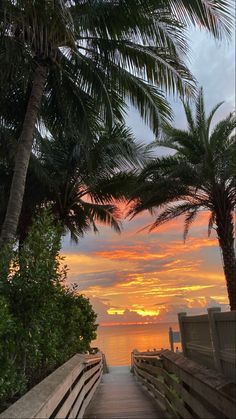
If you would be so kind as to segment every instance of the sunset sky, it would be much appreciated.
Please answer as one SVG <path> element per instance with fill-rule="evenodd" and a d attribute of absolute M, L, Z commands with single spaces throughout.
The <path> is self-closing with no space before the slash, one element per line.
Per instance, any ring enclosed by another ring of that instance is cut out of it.
<path fill-rule="evenodd" d="M 205 312 L 206 307 L 219 305 L 224 309 L 228 308 L 228 303 L 220 253 L 214 230 L 209 240 L 207 234 L 208 213 L 202 212 L 192 227 L 187 242 L 183 243 L 183 219 L 178 219 L 163 226 L 151 234 L 146 231 L 137 232 L 143 227 L 151 223 L 153 218 L 146 213 L 133 220 L 124 222 L 122 235 L 118 235 L 106 227 L 101 227 L 99 235 L 89 234 L 76 245 L 71 243 L 69 237 L 64 238 L 62 251 L 69 269 L 68 278 L 70 282 L 77 283 L 81 292 L 90 298 L 95 310 L 98 314 L 98 323 L 103 324 L 176 321 L 178 312 L 185 311 L 190 314 Z M 206 33 L 192 30 L 189 34 L 190 44 L 192 49 L 190 67 L 198 81 L 204 88 L 207 109 L 208 111 L 217 103 L 224 100 L 224 104 L 213 122 L 218 120 L 234 109 L 235 80 L 234 67 L 234 45 L 225 43 L 217 43 Z M 130 109 L 127 120 L 139 141 L 149 143 L 155 138 L 147 127 L 143 124 L 135 110 Z M 185 121 L 181 105 L 178 100 L 171 100 L 175 114 L 175 124 L 179 127 L 185 127 Z"/>

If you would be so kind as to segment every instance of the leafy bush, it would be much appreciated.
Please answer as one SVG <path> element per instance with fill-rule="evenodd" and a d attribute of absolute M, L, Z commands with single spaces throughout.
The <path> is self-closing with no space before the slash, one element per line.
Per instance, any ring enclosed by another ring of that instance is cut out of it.
<path fill-rule="evenodd" d="M 8 399 L 12 399 L 19 394 L 21 394 L 27 389 L 26 383 L 26 379 L 22 373 L 18 373 L 18 369 L 15 363 L 16 353 L 17 331 L 17 325 L 15 320 L 10 313 L 9 306 L 6 299 L 0 296 L 0 401 L 3 402 Z"/>
<path fill-rule="evenodd" d="M 83 295 L 78 295 L 76 287 L 67 287 L 66 282 L 67 267 L 62 266 L 62 261 L 59 255 L 61 231 L 60 227 L 56 226 L 49 212 L 45 212 L 35 220 L 28 237 L 19 251 L 14 251 L 11 258 L 10 268 L 6 270 L 2 263 L 9 264 L 9 258 L 5 255 L 1 262 L 1 288 L 0 309 L 0 361 L 1 365 L 0 374 L 0 399 L 1 403 L 20 395 L 47 375 L 53 370 L 72 356 L 77 352 L 84 352 L 89 350 L 91 340 L 96 337 L 96 316 L 88 300 Z"/>

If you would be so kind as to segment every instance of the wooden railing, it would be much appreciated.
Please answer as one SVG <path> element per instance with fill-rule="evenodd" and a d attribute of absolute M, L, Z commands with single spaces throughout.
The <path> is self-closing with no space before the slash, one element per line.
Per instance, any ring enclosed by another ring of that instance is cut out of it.
<path fill-rule="evenodd" d="M 139 380 L 149 391 L 149 392 L 164 409 L 169 412 L 170 416 L 174 418 L 190 419 L 195 418 L 203 419 L 214 418 L 235 419 L 236 415 L 236 385 L 228 379 L 216 371 L 211 370 L 188 359 L 181 355 L 168 350 L 164 350 L 154 354 L 150 352 L 146 353 L 140 353 L 136 351 L 132 353 L 132 364 L 131 369 Z"/>
<path fill-rule="evenodd" d="M 48 418 L 52 419 L 57 418 L 82 418 L 85 410 L 95 391 L 101 379 L 103 368 L 103 354 L 99 353 L 95 355 L 87 355 L 77 354 L 42 381 L 0 415 L 0 419 L 42 418 Z"/>
<path fill-rule="evenodd" d="M 181 334 L 181 338 L 183 354 L 187 357 L 206 366 L 217 370 L 234 381 L 236 381 L 236 311 L 226 312 L 221 312 L 220 308 L 216 307 L 208 309 L 208 314 L 195 316 L 187 316 L 186 313 L 179 313 L 179 326 Z"/>

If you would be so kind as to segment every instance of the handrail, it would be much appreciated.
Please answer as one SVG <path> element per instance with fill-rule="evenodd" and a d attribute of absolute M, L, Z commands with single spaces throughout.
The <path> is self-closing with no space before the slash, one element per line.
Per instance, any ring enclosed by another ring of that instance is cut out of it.
<path fill-rule="evenodd" d="M 132 352 L 132 370 L 140 382 L 148 389 L 150 393 L 162 407 L 170 413 L 171 417 L 178 419 L 203 418 L 209 418 L 222 417 L 232 419 L 236 417 L 236 400 L 235 395 L 236 385 L 231 381 L 219 373 L 209 369 L 190 360 L 181 355 L 168 350 L 164 350 L 158 354 L 148 357 L 136 351 Z"/>
<path fill-rule="evenodd" d="M 135 359 L 142 359 L 146 360 L 145 359 L 149 360 L 152 359 L 156 360 L 159 355 L 160 354 L 154 355 L 139 355 L 135 354 Z"/>
<path fill-rule="evenodd" d="M 94 357 L 90 359 L 86 359 L 84 362 L 84 364 L 89 364 L 94 363 L 101 360 L 101 356 L 99 357 Z"/>
<path fill-rule="evenodd" d="M 25 418 L 29 419 L 38 418 L 51 419 L 83 417 L 84 412 L 96 389 L 101 379 L 103 371 L 103 354 L 100 353 L 95 355 L 77 354 L 42 381 L 6 410 L 0 414 L 0 419 L 21 419 Z"/>

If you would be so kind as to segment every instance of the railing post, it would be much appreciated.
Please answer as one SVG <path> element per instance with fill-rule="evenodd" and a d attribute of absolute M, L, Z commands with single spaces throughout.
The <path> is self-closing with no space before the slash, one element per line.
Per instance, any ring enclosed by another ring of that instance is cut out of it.
<path fill-rule="evenodd" d="M 169 340 L 171 351 L 174 351 L 173 335 L 173 332 L 172 327 L 169 327 Z"/>
<path fill-rule="evenodd" d="M 182 351 L 184 356 L 187 356 L 187 352 L 185 336 L 183 323 L 183 319 L 186 317 L 187 313 L 185 312 L 180 312 L 179 314 L 178 312 L 178 317 L 179 327 L 181 338 Z"/>
<path fill-rule="evenodd" d="M 107 363 L 105 354 L 103 352 L 101 353 L 102 355 L 102 360 L 101 358 L 103 369 L 103 373 L 109 373 L 109 369 Z"/>
<path fill-rule="evenodd" d="M 133 374 L 134 370 L 134 351 L 132 351 L 131 354 L 131 371 Z"/>
<path fill-rule="evenodd" d="M 221 308 L 219 307 L 213 307 L 207 309 L 208 313 L 209 327 L 211 339 L 213 354 L 214 361 L 215 367 L 218 371 L 222 372 L 222 367 L 220 357 L 220 346 L 216 327 L 215 314 L 221 312 Z"/>
<path fill-rule="evenodd" d="M 137 352 L 138 354 L 138 350 L 136 349 L 134 349 L 131 353 L 131 372 L 134 372 L 134 357 Z"/>

